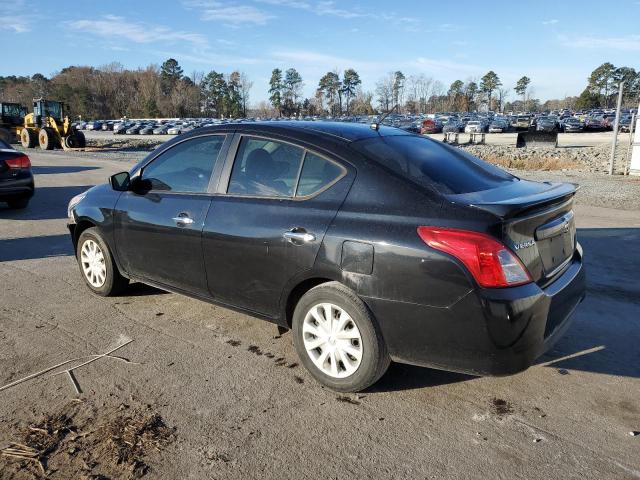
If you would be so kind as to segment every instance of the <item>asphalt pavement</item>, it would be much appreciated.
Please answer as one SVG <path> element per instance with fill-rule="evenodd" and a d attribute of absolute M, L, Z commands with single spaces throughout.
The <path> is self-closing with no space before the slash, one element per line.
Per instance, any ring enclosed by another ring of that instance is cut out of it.
<path fill-rule="evenodd" d="M 125 296 L 105 299 L 91 294 L 81 279 L 66 228 L 66 204 L 72 196 L 130 166 L 131 162 L 32 152 L 37 192 L 26 211 L 10 211 L 0 203 L 0 386 L 74 357 L 102 353 L 126 340 L 134 340 L 118 352 L 132 363 L 106 357 L 75 372 L 82 393 L 77 394 L 67 377 L 43 375 L 0 392 L 0 442 L 12 439 L 15 429 L 78 398 L 95 405 L 98 414 L 111 405 L 145 406 L 159 413 L 176 432 L 176 440 L 152 461 L 149 478 L 175 479 L 320 478 L 352 478 L 615 479 L 640 478 L 640 434 L 640 394 L 640 212 L 578 204 L 576 208 L 579 241 L 584 246 L 588 277 L 588 297 L 577 310 L 573 326 L 555 348 L 524 373 L 504 378 L 479 378 L 405 365 L 393 365 L 376 387 L 359 395 L 340 395 L 319 386 L 298 363 L 289 333 L 279 336 L 274 325 L 212 305 L 140 285 L 132 285 Z"/>

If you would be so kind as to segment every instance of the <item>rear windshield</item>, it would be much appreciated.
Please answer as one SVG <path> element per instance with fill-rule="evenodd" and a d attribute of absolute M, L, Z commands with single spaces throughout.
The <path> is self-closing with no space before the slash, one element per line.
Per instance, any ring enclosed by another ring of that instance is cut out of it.
<path fill-rule="evenodd" d="M 461 150 L 446 146 L 441 143 L 421 136 L 405 135 L 370 138 L 353 142 L 352 148 L 385 167 L 420 186 L 433 188 L 444 194 L 460 194 L 488 190 L 519 179 Z"/>

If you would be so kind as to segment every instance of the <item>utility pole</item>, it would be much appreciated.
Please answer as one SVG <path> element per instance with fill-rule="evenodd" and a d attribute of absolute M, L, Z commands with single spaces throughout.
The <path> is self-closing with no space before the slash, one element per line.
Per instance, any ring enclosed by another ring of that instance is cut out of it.
<path fill-rule="evenodd" d="M 625 166 L 624 175 L 629 175 L 630 165 L 631 161 L 631 157 L 633 144 L 634 128 L 636 120 L 636 113 L 632 114 L 631 122 L 629 128 L 629 139 L 627 152 L 627 156 Z"/>
<path fill-rule="evenodd" d="M 615 122 L 614 121 L 613 137 L 611 153 L 609 167 L 609 174 L 613 176 L 614 168 L 614 163 L 617 143 L 617 139 L 619 127 L 619 123 L 621 111 L 622 97 L 623 95 L 624 81 L 620 81 L 619 88 L 617 103 Z"/>

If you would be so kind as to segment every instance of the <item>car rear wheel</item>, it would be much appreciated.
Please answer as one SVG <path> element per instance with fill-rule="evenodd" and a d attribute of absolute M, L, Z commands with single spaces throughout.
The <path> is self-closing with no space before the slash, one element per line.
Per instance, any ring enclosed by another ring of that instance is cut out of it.
<path fill-rule="evenodd" d="M 316 380 L 334 390 L 342 392 L 355 392 L 363 390 L 375 383 L 386 371 L 390 363 L 390 359 L 380 332 L 369 309 L 354 292 L 338 282 L 328 282 L 310 290 L 299 300 L 293 315 L 293 331 L 295 347 L 302 363 Z"/>
<path fill-rule="evenodd" d="M 102 238 L 97 228 L 93 227 L 82 232 L 78 241 L 76 254 L 80 269 L 86 284 L 90 290 L 99 295 L 104 296 L 113 296 L 123 291 L 128 284 L 128 279 L 121 275 L 115 263 L 108 247 Z"/>

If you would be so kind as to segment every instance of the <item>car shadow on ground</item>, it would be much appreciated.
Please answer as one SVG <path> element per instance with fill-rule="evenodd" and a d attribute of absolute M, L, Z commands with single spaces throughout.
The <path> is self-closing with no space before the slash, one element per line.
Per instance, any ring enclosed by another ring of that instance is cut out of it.
<path fill-rule="evenodd" d="M 476 378 L 474 376 L 405 364 L 396 363 L 392 363 L 384 376 L 375 384 L 365 391 L 368 393 L 376 393 L 408 390 L 425 388 L 467 381 Z"/>
<path fill-rule="evenodd" d="M 578 240 L 584 248 L 587 279 L 587 298 L 576 310 L 573 324 L 552 350 L 540 358 L 538 362 L 557 369 L 564 375 L 574 370 L 618 376 L 640 378 L 640 255 L 640 228 L 603 228 L 599 229 L 578 229 Z"/>
<path fill-rule="evenodd" d="M 93 170 L 99 169 L 101 167 L 79 166 L 33 166 L 32 169 L 33 174 L 37 175 L 54 174 L 63 174 L 76 173 Z"/>
<path fill-rule="evenodd" d="M 129 285 L 120 296 L 127 297 L 139 297 L 155 295 L 160 295 L 169 294 L 170 292 L 165 291 L 152 286 L 137 282 L 134 282 Z"/>
<path fill-rule="evenodd" d="M 69 200 L 74 196 L 87 190 L 93 185 L 50 187 L 38 187 L 36 183 L 36 190 L 28 205 L 25 209 L 10 209 L 4 203 L 0 202 L 0 219 L 13 220 L 34 220 L 57 219 L 63 219 L 67 218 L 67 208 Z"/>
<path fill-rule="evenodd" d="M 69 234 L 64 234 L 62 235 L 39 236 L 8 239 L 0 239 L 0 262 L 23 260 L 36 259 L 61 256 L 74 256 L 73 248 Z"/>

